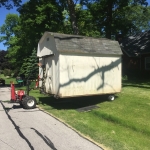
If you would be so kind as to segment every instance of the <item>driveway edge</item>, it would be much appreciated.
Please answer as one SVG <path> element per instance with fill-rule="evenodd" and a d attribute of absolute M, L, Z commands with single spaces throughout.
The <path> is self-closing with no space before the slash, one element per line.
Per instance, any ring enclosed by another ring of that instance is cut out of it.
<path fill-rule="evenodd" d="M 62 120 L 59 118 L 58 118 L 52 114 L 46 111 L 38 105 L 36 107 L 43 112 L 49 115 L 62 123 L 66 126 L 74 131 L 81 137 L 89 141 L 99 147 L 103 150 L 111 150 L 111 149 L 103 145 L 96 142 L 89 137 L 86 136 L 81 133 L 74 128 L 70 126 L 70 125 L 66 123 Z"/>

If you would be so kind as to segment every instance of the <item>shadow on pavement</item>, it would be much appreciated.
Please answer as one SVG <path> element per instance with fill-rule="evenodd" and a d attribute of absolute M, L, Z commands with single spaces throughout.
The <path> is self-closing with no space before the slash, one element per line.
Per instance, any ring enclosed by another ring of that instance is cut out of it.
<path fill-rule="evenodd" d="M 42 140 L 53 150 L 57 150 L 52 142 L 47 136 L 43 135 L 37 130 L 34 128 L 29 128 L 35 131 L 35 134 L 36 132 L 38 136 L 42 138 L 40 139 L 44 139 Z"/>
<path fill-rule="evenodd" d="M 27 137 L 26 139 L 26 137 L 22 132 L 20 129 L 21 128 L 17 125 L 9 114 L 8 111 L 11 109 L 13 108 L 11 108 L 7 109 L 4 105 L 2 101 L 0 101 L 0 103 L 5 111 L 5 112 L 8 117 L 8 118 L 11 122 L 18 133 L 21 138 L 26 141 L 26 142 L 31 150 L 34 150 L 34 148 L 28 139 Z"/>

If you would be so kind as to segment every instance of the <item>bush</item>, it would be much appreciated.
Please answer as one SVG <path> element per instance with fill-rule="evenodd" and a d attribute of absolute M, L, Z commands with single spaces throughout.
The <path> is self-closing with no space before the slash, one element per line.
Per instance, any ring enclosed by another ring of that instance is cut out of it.
<path fill-rule="evenodd" d="M 12 77 L 16 77 L 15 78 L 18 76 L 19 72 L 19 68 L 17 68 L 13 70 Z"/>
<path fill-rule="evenodd" d="M 0 70 L 0 74 L 3 74 L 3 70 Z"/>
<path fill-rule="evenodd" d="M 3 72 L 4 76 L 11 76 L 12 71 L 9 69 L 4 69 Z"/>

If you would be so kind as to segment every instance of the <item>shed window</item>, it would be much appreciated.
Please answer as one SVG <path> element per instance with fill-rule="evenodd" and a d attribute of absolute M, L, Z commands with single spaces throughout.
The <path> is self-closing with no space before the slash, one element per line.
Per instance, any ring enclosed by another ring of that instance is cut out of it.
<path fill-rule="evenodd" d="M 146 57 L 145 60 L 145 68 L 146 70 L 150 70 L 150 57 Z"/>

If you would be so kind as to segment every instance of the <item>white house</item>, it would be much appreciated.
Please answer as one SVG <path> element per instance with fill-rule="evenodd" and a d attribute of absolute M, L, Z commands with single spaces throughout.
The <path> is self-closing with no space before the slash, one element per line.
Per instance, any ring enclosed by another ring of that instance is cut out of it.
<path fill-rule="evenodd" d="M 49 32 L 45 32 L 41 38 L 38 44 L 37 56 L 39 57 L 39 62 L 43 65 L 39 69 L 39 75 L 42 79 L 39 84 L 39 85 L 44 92 L 51 94 L 58 97 L 67 97 L 84 96 L 91 95 L 112 94 L 117 93 L 121 91 L 121 74 L 122 70 L 121 65 L 121 58 L 122 52 L 119 45 L 117 41 L 101 38 L 95 38 L 76 35 L 71 35 L 56 33 Z"/>

